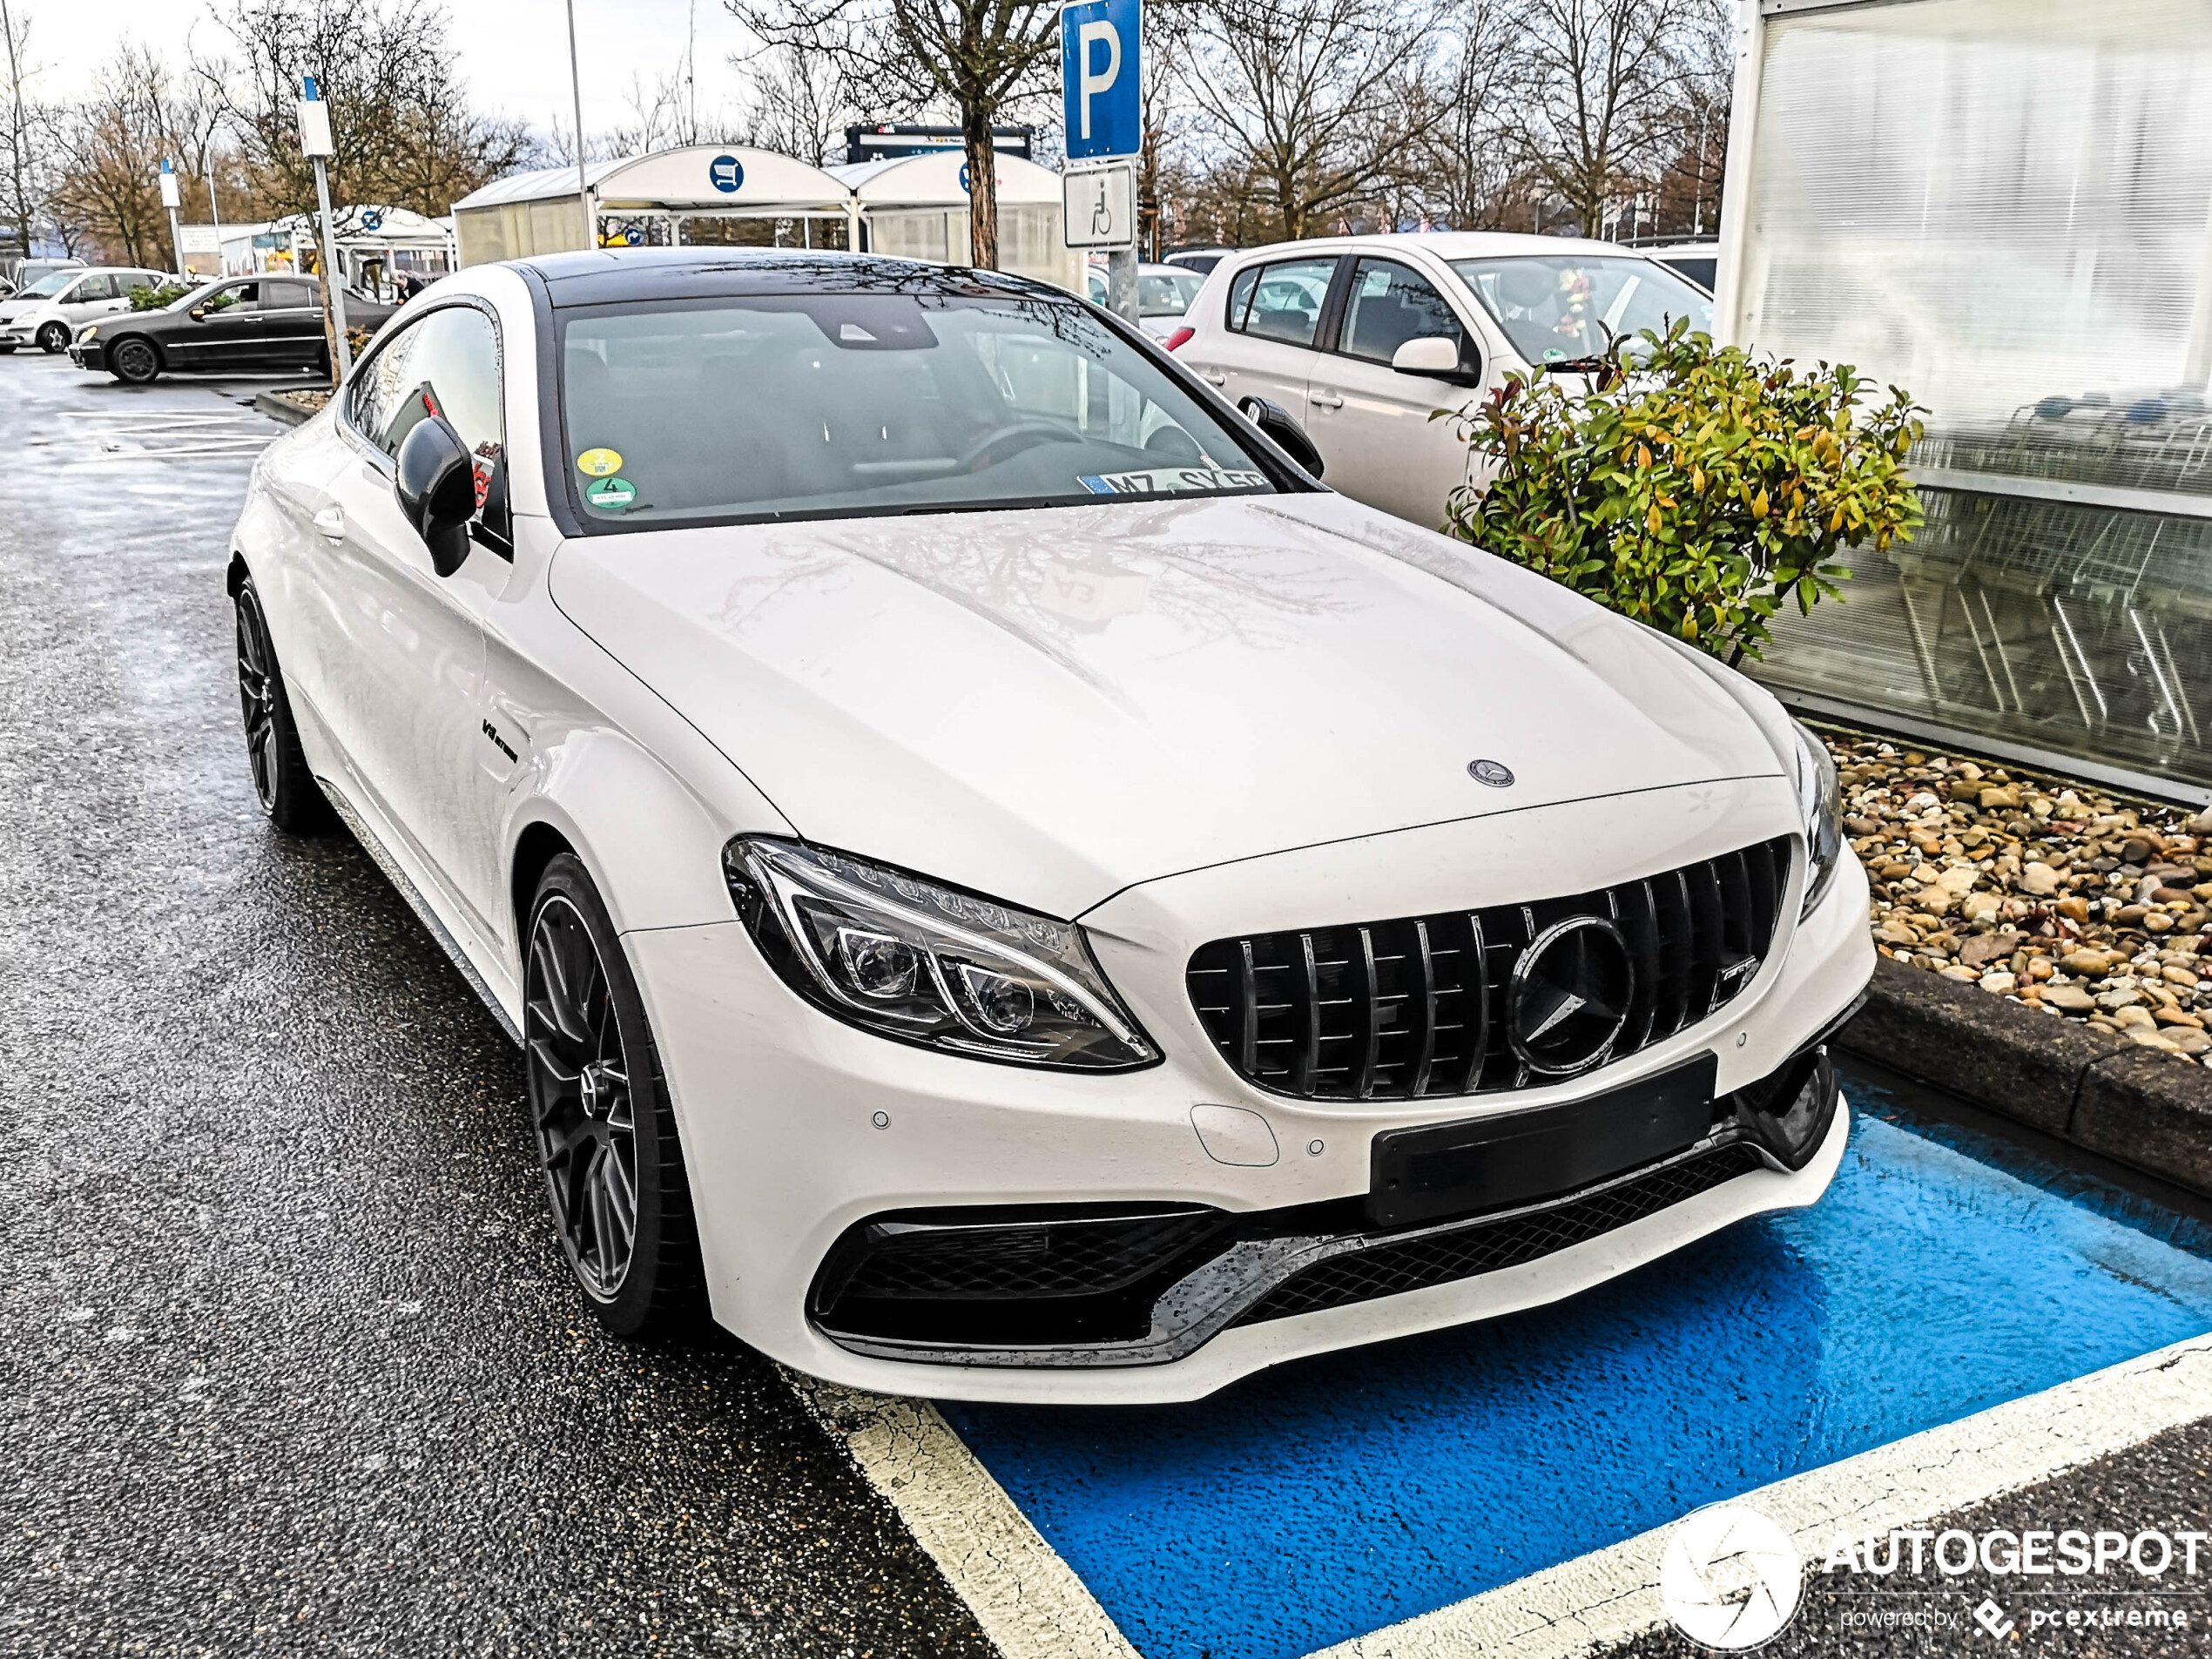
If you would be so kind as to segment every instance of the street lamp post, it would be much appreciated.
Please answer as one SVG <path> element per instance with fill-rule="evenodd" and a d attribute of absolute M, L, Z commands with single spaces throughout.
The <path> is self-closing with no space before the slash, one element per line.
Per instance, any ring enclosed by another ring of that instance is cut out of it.
<path fill-rule="evenodd" d="M 158 182 L 161 203 L 166 211 L 170 225 L 177 272 L 181 278 L 185 273 L 185 260 L 182 243 L 179 209 L 180 205 L 179 185 L 170 158 L 161 158 Z"/>
<path fill-rule="evenodd" d="M 567 0 L 566 9 L 571 67 L 573 110 L 578 196 L 582 212 L 585 248 L 590 249 L 599 246 L 586 169 L 585 150 L 581 112 L 581 84 L 576 30 L 574 0 Z"/>

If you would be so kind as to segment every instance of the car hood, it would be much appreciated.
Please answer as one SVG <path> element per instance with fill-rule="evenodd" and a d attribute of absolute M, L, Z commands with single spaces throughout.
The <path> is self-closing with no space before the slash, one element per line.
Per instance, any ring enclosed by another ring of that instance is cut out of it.
<path fill-rule="evenodd" d="M 1784 769 L 1759 725 L 1723 685 L 1665 640 L 1515 566 L 1329 494 L 705 528 L 569 540 L 555 555 L 550 590 L 562 611 L 713 741 L 808 839 L 1068 918 L 1137 881 L 1211 864 L 1426 824 Z M 1503 787 L 1470 775 L 1478 759 L 1511 771 Z M 1622 833 L 1637 833 L 1634 805 L 1623 804 Z"/>

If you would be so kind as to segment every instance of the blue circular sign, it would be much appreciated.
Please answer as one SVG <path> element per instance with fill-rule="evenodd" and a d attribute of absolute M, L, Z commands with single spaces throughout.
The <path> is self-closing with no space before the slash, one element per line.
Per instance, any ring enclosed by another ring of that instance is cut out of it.
<path fill-rule="evenodd" d="M 373 232 L 381 228 L 383 222 L 383 216 L 380 211 L 369 210 L 363 213 L 361 219 L 362 227 L 368 231 Z"/>
<path fill-rule="evenodd" d="M 717 157 L 710 165 L 710 179 L 713 187 L 725 193 L 734 193 L 741 188 L 744 179 L 744 169 L 737 158 L 726 154 Z"/>
<path fill-rule="evenodd" d="M 969 193 L 971 190 L 971 177 L 969 165 L 964 162 L 959 172 L 959 184 L 964 193 Z"/>

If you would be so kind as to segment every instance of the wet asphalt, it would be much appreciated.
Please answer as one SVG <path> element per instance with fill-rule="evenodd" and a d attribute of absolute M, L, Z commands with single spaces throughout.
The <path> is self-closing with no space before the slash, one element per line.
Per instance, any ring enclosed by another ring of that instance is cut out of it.
<path fill-rule="evenodd" d="M 0 1291 L 0 1653 L 45 1655 L 987 1654 L 989 1649 L 930 1563 L 765 1362 L 731 1342 L 641 1350 L 603 1336 L 570 1291 L 532 1159 L 516 1053 L 367 857 L 344 832 L 303 842 L 273 833 L 253 803 L 239 729 L 224 558 L 253 449 L 279 429 L 241 405 L 262 382 L 174 383 L 133 391 L 32 353 L 0 364 L 0 838 L 1 1231 L 12 1264 Z"/>

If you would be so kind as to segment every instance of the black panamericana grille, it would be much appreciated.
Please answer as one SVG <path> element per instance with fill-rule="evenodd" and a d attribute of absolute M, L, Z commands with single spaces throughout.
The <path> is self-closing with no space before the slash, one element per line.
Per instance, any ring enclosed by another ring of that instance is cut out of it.
<path fill-rule="evenodd" d="M 1739 1143 L 1683 1163 L 1666 1166 L 1602 1191 L 1548 1209 L 1476 1228 L 1380 1244 L 1322 1261 L 1285 1280 L 1234 1323 L 1251 1325 L 1442 1285 L 1533 1261 L 1666 1209 L 1764 1166 L 1756 1149 Z"/>
<path fill-rule="evenodd" d="M 1619 1035 L 1591 1064 L 1634 1053 L 1716 1013 L 1750 983 L 1772 941 L 1790 871 L 1792 839 L 1783 837 L 1649 878 L 1571 897 L 1372 923 L 1211 941 L 1194 954 L 1186 974 L 1190 997 L 1211 1038 L 1238 1075 L 1272 1091 L 1303 1098 L 1403 1099 L 1465 1095 L 1527 1086 L 1531 1076 L 1507 1036 L 1507 993 L 1516 961 L 1545 930 L 1577 915 L 1607 918 L 1621 929 L 1635 970 L 1629 1007 Z"/>

